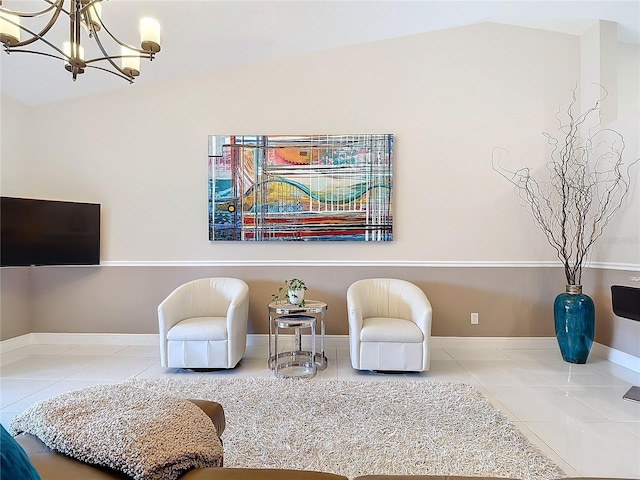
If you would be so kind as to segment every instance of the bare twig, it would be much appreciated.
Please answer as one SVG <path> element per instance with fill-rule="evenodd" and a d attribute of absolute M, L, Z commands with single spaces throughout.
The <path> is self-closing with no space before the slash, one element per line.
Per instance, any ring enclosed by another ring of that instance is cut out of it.
<path fill-rule="evenodd" d="M 599 128 L 600 103 L 606 96 L 607 92 L 584 113 L 576 117 L 573 112 L 577 102 L 574 88 L 564 123 L 559 113 L 555 116 L 559 123 L 559 139 L 545 132 L 543 134 L 552 148 L 546 170 L 549 177 L 539 181 L 533 176 L 530 168 L 524 167 L 512 172 L 501 165 L 501 157 L 507 152 L 503 149 L 495 148 L 491 159 L 493 168 L 515 186 L 516 191 L 525 204 L 525 208 L 532 215 L 535 225 L 541 229 L 563 264 L 568 285 L 579 285 L 593 245 L 622 205 L 630 185 L 630 170 L 640 159 L 634 161 L 627 165 L 623 164 L 624 140 L 620 133 L 611 129 Z M 586 123 L 594 114 L 598 120 L 595 129 L 587 129 Z"/>

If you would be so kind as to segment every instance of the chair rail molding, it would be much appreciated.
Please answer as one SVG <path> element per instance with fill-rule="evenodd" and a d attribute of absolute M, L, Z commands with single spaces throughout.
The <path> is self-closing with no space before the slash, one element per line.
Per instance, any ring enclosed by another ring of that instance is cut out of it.
<path fill-rule="evenodd" d="M 150 267 L 157 266 L 161 267 L 172 266 L 180 267 L 189 266 L 197 267 L 204 266 L 244 266 L 251 267 L 298 266 L 321 267 L 343 267 L 347 266 L 358 267 L 412 267 L 423 268 L 428 267 L 461 268 L 559 268 L 563 265 L 558 261 L 395 261 L 361 260 L 357 261 L 347 260 L 304 260 L 270 259 L 268 260 L 229 260 L 167 261 L 161 260 L 139 261 L 103 261 L 100 266 L 109 267 Z M 640 264 L 626 263 L 593 262 L 588 268 L 600 269 L 640 271 Z"/>

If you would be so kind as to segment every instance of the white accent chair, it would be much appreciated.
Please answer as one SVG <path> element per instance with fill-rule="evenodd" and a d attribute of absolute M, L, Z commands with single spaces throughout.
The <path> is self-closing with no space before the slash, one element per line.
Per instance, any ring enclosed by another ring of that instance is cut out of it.
<path fill-rule="evenodd" d="M 166 368 L 211 369 L 222 368 L 234 368 L 243 356 L 246 350 L 249 300 L 249 289 L 247 284 L 238 278 L 204 278 L 191 281 L 176 288 L 158 307 L 158 314 L 160 341 L 161 365 Z"/>
<path fill-rule="evenodd" d="M 403 280 L 387 278 L 374 278 L 356 281 L 348 288 L 347 295 L 350 353 L 352 368 L 360 370 L 387 371 L 428 371 L 430 364 L 430 351 L 429 347 L 432 319 L 432 307 L 424 292 L 414 284 Z"/>

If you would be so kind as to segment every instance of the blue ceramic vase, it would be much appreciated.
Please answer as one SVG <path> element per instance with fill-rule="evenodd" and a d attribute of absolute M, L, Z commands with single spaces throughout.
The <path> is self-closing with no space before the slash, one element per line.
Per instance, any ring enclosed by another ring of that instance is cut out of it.
<path fill-rule="evenodd" d="M 582 287 L 578 285 L 567 285 L 567 291 L 557 296 L 554 303 L 554 316 L 556 336 L 563 359 L 567 362 L 579 364 L 586 363 L 593 342 L 595 321 L 595 308 L 592 299 L 588 296 L 582 293 Z"/>

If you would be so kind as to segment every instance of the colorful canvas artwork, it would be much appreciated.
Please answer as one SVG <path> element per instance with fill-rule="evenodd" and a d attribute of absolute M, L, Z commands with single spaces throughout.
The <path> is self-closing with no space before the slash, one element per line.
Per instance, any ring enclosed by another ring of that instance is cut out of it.
<path fill-rule="evenodd" d="M 354 135 L 309 135 L 299 136 L 277 135 L 209 135 L 209 239 L 217 241 L 391 241 L 393 236 L 392 167 L 393 134 L 358 134 Z"/>

